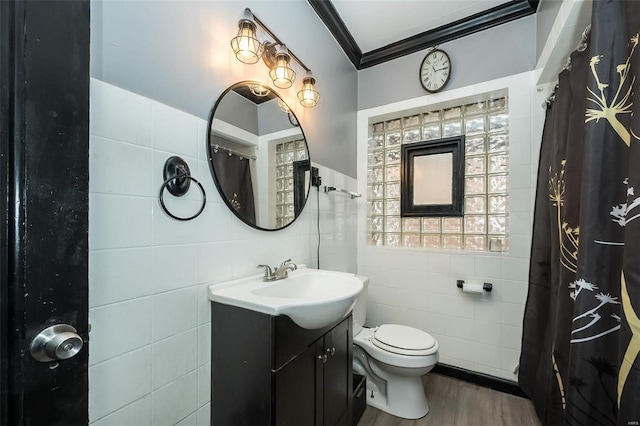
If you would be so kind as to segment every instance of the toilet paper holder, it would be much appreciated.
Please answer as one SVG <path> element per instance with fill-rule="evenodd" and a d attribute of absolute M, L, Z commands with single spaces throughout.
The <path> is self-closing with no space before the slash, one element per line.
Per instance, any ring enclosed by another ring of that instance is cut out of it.
<path fill-rule="evenodd" d="M 483 290 L 490 292 L 492 291 L 493 285 L 492 283 L 483 283 Z M 457 280 L 456 283 L 457 287 L 461 289 L 463 288 L 464 280 Z"/>

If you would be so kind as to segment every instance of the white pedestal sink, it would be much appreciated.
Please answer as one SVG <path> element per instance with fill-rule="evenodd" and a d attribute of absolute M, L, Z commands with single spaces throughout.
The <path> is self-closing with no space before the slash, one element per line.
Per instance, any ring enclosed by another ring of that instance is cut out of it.
<path fill-rule="evenodd" d="M 363 288 L 363 283 L 354 274 L 322 270 L 310 269 L 302 265 L 295 271 L 290 272 L 287 278 L 271 282 L 264 282 L 262 274 L 209 286 L 209 300 L 239 307 L 275 316 L 280 315 L 288 316 L 299 326 L 308 329 L 319 329 L 336 322 L 348 314 L 353 308 Z"/>

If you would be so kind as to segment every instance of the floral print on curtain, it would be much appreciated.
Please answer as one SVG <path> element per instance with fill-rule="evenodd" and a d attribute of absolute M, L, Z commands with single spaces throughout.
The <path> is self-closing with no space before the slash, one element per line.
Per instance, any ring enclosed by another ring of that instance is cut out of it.
<path fill-rule="evenodd" d="M 640 3 L 631 1 L 593 1 L 591 34 L 588 48 L 571 54 L 571 69 L 561 72 L 554 103 L 548 108 L 541 149 L 535 210 L 528 297 L 525 313 L 519 380 L 521 387 L 531 397 L 540 418 L 546 425 L 640 425 L 640 357 L 640 223 L 640 183 L 640 99 L 634 99 L 640 71 L 638 44 L 640 31 Z"/>

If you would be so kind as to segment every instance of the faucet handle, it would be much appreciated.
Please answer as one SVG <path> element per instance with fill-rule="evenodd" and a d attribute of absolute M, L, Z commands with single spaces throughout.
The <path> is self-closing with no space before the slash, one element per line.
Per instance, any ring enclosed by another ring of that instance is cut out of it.
<path fill-rule="evenodd" d="M 291 259 L 288 259 L 283 262 L 282 263 L 279 269 L 286 267 L 284 266 L 290 266 L 294 268 L 291 270 L 297 270 L 297 266 L 296 264 L 291 262 Z"/>
<path fill-rule="evenodd" d="M 274 278 L 274 274 L 270 266 L 269 265 L 265 265 L 261 264 L 256 267 L 261 267 L 265 268 L 264 271 L 264 280 L 271 280 Z"/>

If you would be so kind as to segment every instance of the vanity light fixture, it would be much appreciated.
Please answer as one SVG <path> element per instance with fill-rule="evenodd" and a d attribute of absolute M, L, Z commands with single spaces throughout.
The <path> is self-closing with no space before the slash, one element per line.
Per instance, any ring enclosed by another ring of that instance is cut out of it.
<path fill-rule="evenodd" d="M 245 9 L 242 17 L 238 23 L 239 28 L 238 35 L 231 40 L 231 46 L 237 59 L 243 63 L 252 64 L 258 62 L 263 53 L 264 45 L 256 38 L 256 26 L 253 20 L 253 16 L 249 9 Z"/>
<path fill-rule="evenodd" d="M 256 96 L 257 97 L 264 97 L 270 94 L 270 89 L 260 84 L 249 84 L 248 86 L 252 94 Z"/>
<path fill-rule="evenodd" d="M 291 66 L 292 58 L 305 72 L 302 89 L 296 94 L 301 104 L 306 107 L 312 107 L 316 105 L 320 97 L 315 87 L 315 79 L 312 75 L 310 69 L 292 52 L 252 13 L 250 9 L 246 8 L 243 13 L 242 17 L 238 23 L 239 29 L 237 36 L 231 40 L 231 46 L 237 59 L 243 63 L 254 64 L 261 58 L 270 70 L 269 75 L 276 87 L 284 89 L 291 87 L 295 81 L 296 73 Z M 274 42 L 268 40 L 261 43 L 257 37 L 256 32 L 258 25 Z M 261 96 L 257 92 L 251 91 L 257 96 Z"/>
<path fill-rule="evenodd" d="M 283 45 L 278 45 L 276 48 L 276 53 L 275 57 L 276 61 L 276 65 L 270 70 L 269 75 L 275 86 L 284 89 L 291 87 L 295 79 L 296 73 L 289 65 L 291 57 L 290 57 L 288 49 Z"/>
<path fill-rule="evenodd" d="M 290 111 L 290 109 L 286 103 L 280 98 L 278 98 L 277 101 L 279 107 L 281 111 L 285 113 L 289 113 Z"/>
<path fill-rule="evenodd" d="M 316 105 L 320 97 L 319 92 L 315 88 L 315 79 L 310 71 L 307 71 L 303 79 L 303 88 L 299 91 L 297 95 L 298 99 L 303 106 L 308 107 L 312 107 Z"/>

